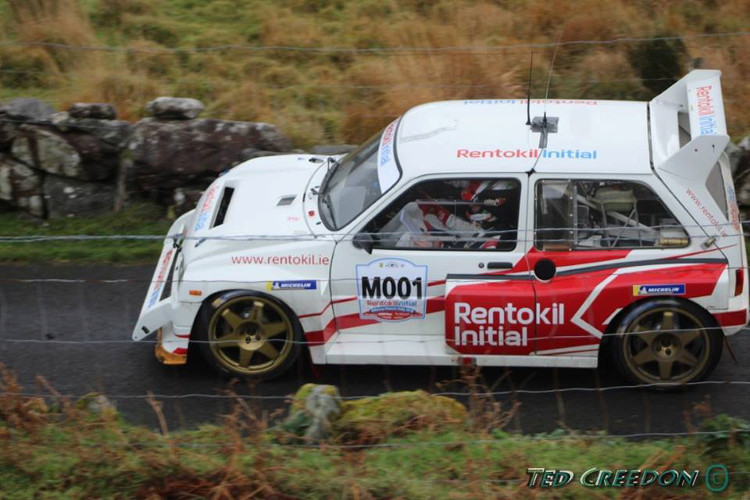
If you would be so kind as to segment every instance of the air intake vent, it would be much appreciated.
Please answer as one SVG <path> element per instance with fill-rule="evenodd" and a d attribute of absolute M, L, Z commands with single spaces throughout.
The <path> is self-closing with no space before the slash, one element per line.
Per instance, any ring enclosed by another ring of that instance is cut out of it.
<path fill-rule="evenodd" d="M 277 204 L 277 206 L 284 206 L 291 205 L 295 199 L 297 195 L 285 195 L 287 196 L 282 196 Z"/>
<path fill-rule="evenodd" d="M 234 188 L 226 187 L 224 190 L 215 219 L 214 223 L 212 227 L 220 226 L 224 222 L 226 214 L 234 192 Z"/>

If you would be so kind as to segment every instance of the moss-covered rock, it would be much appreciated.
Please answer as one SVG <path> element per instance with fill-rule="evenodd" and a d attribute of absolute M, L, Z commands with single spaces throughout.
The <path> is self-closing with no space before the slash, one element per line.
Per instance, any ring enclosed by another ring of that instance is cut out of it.
<path fill-rule="evenodd" d="M 280 441 L 288 442 L 293 441 L 319 442 L 330 437 L 333 423 L 341 414 L 341 400 L 339 392 L 335 386 L 329 385 L 305 384 L 298 391 L 293 398 L 289 417 L 279 426 L 276 438 Z"/>
<path fill-rule="evenodd" d="M 342 416 L 334 423 L 333 434 L 339 441 L 368 443 L 384 441 L 390 436 L 396 436 L 419 430 L 427 429 L 437 431 L 456 430 L 464 427 L 469 417 L 466 408 L 456 400 L 447 397 L 431 395 L 424 391 L 418 390 L 383 394 L 379 396 L 344 402 L 342 406 Z"/>
<path fill-rule="evenodd" d="M 398 392 L 342 402 L 337 387 L 329 385 L 304 384 L 293 397 L 289 416 L 276 430 L 276 440 L 286 442 L 317 442 L 328 440 L 340 443 L 371 443 L 384 441 L 390 436 L 398 436 L 421 430 L 447 431 L 464 428 L 469 418 L 468 412 L 462 404 L 451 398 L 431 395 L 424 391 Z"/>

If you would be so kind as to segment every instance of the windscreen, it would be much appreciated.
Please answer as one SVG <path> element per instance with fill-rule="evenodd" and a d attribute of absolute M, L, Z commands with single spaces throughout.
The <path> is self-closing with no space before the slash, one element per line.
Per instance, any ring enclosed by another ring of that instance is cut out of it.
<path fill-rule="evenodd" d="M 329 229 L 337 230 L 347 225 L 376 201 L 398 181 L 401 174 L 396 162 L 393 144 L 397 122 L 394 122 L 342 159 L 340 163 L 333 164 L 332 168 L 321 189 L 319 202 L 321 214 L 324 222 Z"/>

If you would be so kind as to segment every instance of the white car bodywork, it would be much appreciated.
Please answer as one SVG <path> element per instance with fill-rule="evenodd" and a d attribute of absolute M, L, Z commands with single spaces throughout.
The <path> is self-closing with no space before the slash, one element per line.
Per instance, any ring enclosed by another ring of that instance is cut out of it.
<path fill-rule="evenodd" d="M 697 70 L 689 74 L 651 102 L 544 100 L 530 102 L 532 113 L 559 117 L 559 127 L 543 150 L 539 148 L 539 134 L 526 126 L 526 99 L 438 102 L 415 107 L 385 129 L 378 146 L 378 180 L 383 194 L 341 229 L 325 227 L 317 194 L 331 163 L 307 154 L 269 157 L 247 161 L 216 180 L 206 191 L 196 209 L 180 217 L 171 228 L 132 337 L 137 340 L 159 331 L 158 356 L 167 363 L 184 363 L 197 314 L 204 301 L 226 290 L 247 290 L 269 294 L 290 307 L 299 319 L 314 363 L 538 366 L 595 367 L 601 337 L 625 306 L 662 284 L 713 314 L 727 335 L 737 332 L 747 321 L 747 266 L 744 242 L 725 147 L 728 143 L 718 71 Z M 537 181 L 555 179 L 627 180 L 649 186 L 683 227 L 690 242 L 680 248 L 557 252 L 557 275 L 551 280 L 534 279 L 534 265 L 543 253 L 533 247 L 535 191 Z M 411 187 L 428 179 L 451 179 L 470 177 L 511 180 L 520 185 L 519 239 L 513 250 L 499 252 L 374 248 L 370 254 L 353 240 L 376 215 Z M 708 190 L 706 179 L 717 162 L 726 188 L 726 207 L 720 206 Z M 219 204 L 228 187 L 234 190 L 221 224 L 215 225 Z M 400 285 L 402 304 L 382 298 L 385 287 Z M 476 325 L 501 325 L 489 334 Z M 477 351 L 480 342 L 492 347 L 489 354 Z M 582 340 L 564 340 L 566 331 Z M 487 281 L 503 275 L 503 285 Z M 605 272 L 595 279 L 588 273 Z"/>

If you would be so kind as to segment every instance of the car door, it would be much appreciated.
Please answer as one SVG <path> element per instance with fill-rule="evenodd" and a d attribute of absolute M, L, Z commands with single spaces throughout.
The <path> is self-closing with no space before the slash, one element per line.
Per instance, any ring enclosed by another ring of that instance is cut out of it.
<path fill-rule="evenodd" d="M 662 187 L 648 182 L 646 178 L 631 176 L 625 179 L 607 176 L 575 178 L 538 174 L 530 177 L 533 201 L 528 204 L 529 218 L 534 224 L 534 241 L 527 255 L 537 299 L 537 354 L 555 356 L 596 357 L 601 339 L 611 322 L 632 302 L 654 295 L 672 295 L 684 298 L 705 293 L 708 285 L 686 286 L 686 281 L 714 283 L 716 270 L 693 267 L 699 259 L 679 258 L 702 253 L 679 220 L 686 221 L 688 216 L 677 206 L 665 207 Z M 710 274 L 710 278 L 694 278 L 696 274 Z"/>
<path fill-rule="evenodd" d="M 433 177 L 413 182 L 385 202 L 375 215 L 363 221 L 335 247 L 331 269 L 332 302 L 339 345 L 345 344 L 351 356 L 376 362 L 388 362 L 388 357 L 404 356 L 414 363 L 428 362 L 431 355 L 446 355 L 446 344 L 461 354 L 528 354 L 533 348 L 533 323 L 518 323 L 516 310 L 533 308 L 534 300 L 525 259 L 526 243 L 517 229 L 526 227 L 526 210 L 520 207 L 526 197 L 526 176 L 507 175 L 500 177 Z M 518 331 L 508 336 L 508 324 L 519 326 Z"/>

